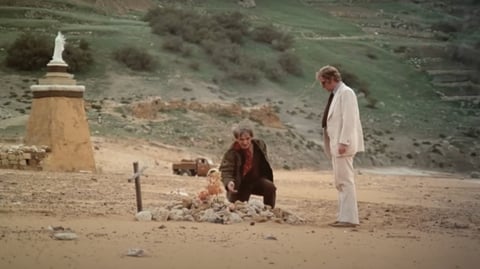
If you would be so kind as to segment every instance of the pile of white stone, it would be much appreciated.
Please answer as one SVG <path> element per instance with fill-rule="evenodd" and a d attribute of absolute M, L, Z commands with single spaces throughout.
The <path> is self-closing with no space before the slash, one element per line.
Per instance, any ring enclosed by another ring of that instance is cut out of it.
<path fill-rule="evenodd" d="M 273 221 L 271 222 L 294 224 L 304 224 L 305 220 L 288 211 L 277 208 L 272 209 L 270 206 L 265 206 L 259 199 L 250 199 L 249 203 L 237 201 L 233 204 L 227 201 L 224 196 L 216 196 L 206 201 L 202 201 L 196 198 L 184 197 L 180 201 L 172 202 L 166 206 L 149 210 L 141 211 L 136 214 L 136 219 L 140 221 L 182 221 L 207 222 L 225 224 L 237 223 L 247 221 L 251 223 Z"/>
<path fill-rule="evenodd" d="M 0 168 L 7 169 L 22 169 L 20 170 L 28 169 L 41 170 L 41 162 L 47 155 L 50 150 L 47 146 L 37 146 L 15 145 L 0 145 Z"/>

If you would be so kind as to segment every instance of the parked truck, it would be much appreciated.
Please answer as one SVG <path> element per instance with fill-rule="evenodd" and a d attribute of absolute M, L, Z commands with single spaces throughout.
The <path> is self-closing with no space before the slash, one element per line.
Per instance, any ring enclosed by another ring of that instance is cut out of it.
<path fill-rule="evenodd" d="M 212 161 L 206 158 L 200 158 L 202 157 L 191 160 L 183 159 L 179 162 L 172 164 L 172 169 L 173 173 L 177 175 L 196 176 L 206 176 L 211 169 L 215 167 Z"/>

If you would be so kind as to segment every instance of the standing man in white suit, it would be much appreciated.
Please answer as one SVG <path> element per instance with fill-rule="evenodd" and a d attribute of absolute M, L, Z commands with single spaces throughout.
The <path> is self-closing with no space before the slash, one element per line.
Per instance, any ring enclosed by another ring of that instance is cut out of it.
<path fill-rule="evenodd" d="M 356 227 L 359 223 L 358 210 L 354 175 L 353 160 L 356 153 L 364 150 L 364 146 L 363 133 L 356 94 L 352 89 L 342 82 L 341 75 L 337 68 L 330 66 L 323 66 L 316 74 L 316 79 L 321 83 L 322 87 L 330 93 L 329 99 L 325 109 L 322 121 L 322 126 L 324 133 L 324 145 L 325 153 L 331 158 L 334 174 L 335 186 L 338 192 L 338 211 L 337 220 L 329 225 L 335 227 Z"/>

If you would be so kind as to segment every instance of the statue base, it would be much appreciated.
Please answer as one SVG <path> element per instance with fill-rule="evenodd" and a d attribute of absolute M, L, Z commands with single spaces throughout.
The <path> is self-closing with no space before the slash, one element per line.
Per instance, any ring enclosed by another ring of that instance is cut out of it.
<path fill-rule="evenodd" d="M 81 98 L 84 96 L 85 87 L 80 85 L 32 85 L 31 87 L 33 98 L 58 97 Z"/>
<path fill-rule="evenodd" d="M 39 84 L 42 85 L 76 85 L 76 80 L 72 78 L 75 77 L 67 72 L 68 66 L 65 62 L 60 62 L 50 61 L 47 65 L 47 73 L 44 78 L 39 79 Z"/>
<path fill-rule="evenodd" d="M 47 65 L 47 73 L 50 72 L 54 72 L 67 73 L 68 66 L 69 65 L 64 62 L 56 61 L 51 60 Z"/>
<path fill-rule="evenodd" d="M 84 86 L 56 85 L 33 85 L 31 87 L 34 94 L 34 98 L 32 102 L 31 111 L 27 124 L 25 142 L 28 145 L 44 145 L 49 147 L 51 151 L 41 164 L 42 170 L 53 171 L 61 171 L 68 172 L 89 171 L 94 172 L 96 171 L 93 148 L 90 139 L 90 132 L 83 100 Z"/>

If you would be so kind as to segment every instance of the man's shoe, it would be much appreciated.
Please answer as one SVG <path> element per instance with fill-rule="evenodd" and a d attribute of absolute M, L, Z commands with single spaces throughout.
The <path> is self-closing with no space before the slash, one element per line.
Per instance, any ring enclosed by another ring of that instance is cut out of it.
<path fill-rule="evenodd" d="M 328 224 L 330 225 L 329 226 L 333 227 L 350 228 L 354 228 L 358 226 L 358 224 L 351 223 L 347 222 L 341 222 L 337 221 L 333 223 Z"/>

